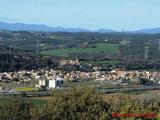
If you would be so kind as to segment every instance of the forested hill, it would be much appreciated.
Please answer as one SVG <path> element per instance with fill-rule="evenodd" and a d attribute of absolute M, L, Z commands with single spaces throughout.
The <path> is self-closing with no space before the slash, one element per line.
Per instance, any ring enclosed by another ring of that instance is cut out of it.
<path fill-rule="evenodd" d="M 108 69 L 106 66 L 111 66 L 111 68 L 116 67 L 124 67 L 128 69 L 155 69 L 159 66 L 160 54 L 160 34 L 137 34 L 129 33 L 131 34 L 125 33 L 109 33 L 81 32 L 77 33 L 61 32 L 42 32 L 12 31 L 0 31 L 0 56 L 1 68 L 0 66 L 1 71 L 11 71 L 23 69 L 41 68 L 48 67 L 53 67 L 55 63 L 54 58 L 60 58 L 78 59 L 82 62 L 88 63 L 94 66 L 99 66 Z"/>

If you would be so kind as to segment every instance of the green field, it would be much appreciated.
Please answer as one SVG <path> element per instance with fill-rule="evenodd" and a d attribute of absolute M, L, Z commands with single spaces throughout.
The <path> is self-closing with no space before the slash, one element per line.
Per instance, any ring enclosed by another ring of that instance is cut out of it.
<path fill-rule="evenodd" d="M 27 98 L 19 97 L 19 99 L 21 99 L 31 102 L 35 105 L 41 106 L 42 105 L 46 104 L 47 102 L 47 100 L 39 99 L 34 99 L 30 98 L 32 99 Z M 6 104 L 7 103 L 13 99 L 17 99 L 18 97 L 14 98 L 15 97 L 0 97 L 0 105 Z"/>
<path fill-rule="evenodd" d="M 96 47 L 94 48 L 73 48 L 75 49 L 71 48 L 60 49 L 54 50 L 50 50 L 44 51 L 41 53 L 46 55 L 61 56 L 65 56 L 65 57 L 69 55 L 69 54 L 76 53 L 91 54 L 104 52 L 107 53 L 116 53 L 118 51 L 119 45 L 119 44 L 102 43 L 96 43 Z"/>

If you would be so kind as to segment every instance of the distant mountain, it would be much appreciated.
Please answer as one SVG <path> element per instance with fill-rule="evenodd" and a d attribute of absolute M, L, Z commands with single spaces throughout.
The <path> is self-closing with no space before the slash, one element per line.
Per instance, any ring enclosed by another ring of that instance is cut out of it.
<path fill-rule="evenodd" d="M 31 24 L 17 23 L 12 23 L 0 22 L 0 30 L 4 30 L 19 31 L 37 31 L 52 32 L 94 32 L 105 33 L 118 32 L 120 31 L 116 31 L 111 29 L 101 29 L 93 31 L 91 30 L 79 28 L 70 28 L 56 27 L 52 27 L 45 25 L 41 24 L 39 25 L 35 24 Z M 150 29 L 145 29 L 134 31 L 128 31 L 128 33 L 140 33 L 151 34 L 160 33 L 160 28 L 152 28 Z"/>
<path fill-rule="evenodd" d="M 35 24 L 31 24 L 17 23 L 12 23 L 0 22 L 0 30 L 4 30 L 19 31 L 38 31 L 53 32 L 94 32 L 105 33 L 116 32 L 116 31 L 109 29 L 100 29 L 95 31 L 87 30 L 89 29 L 75 28 L 70 28 L 56 27 L 52 27 L 45 25 L 41 24 L 39 25 Z"/>
<path fill-rule="evenodd" d="M 27 31 L 38 31 L 53 32 L 65 32 L 63 31 L 68 32 L 89 32 L 90 30 L 78 28 L 69 28 L 55 27 L 51 27 L 46 25 L 40 24 L 41 25 L 31 24 L 15 23 L 10 23 L 0 22 L 0 30 L 4 30 L 19 31 L 24 31 L 22 30 Z"/>
<path fill-rule="evenodd" d="M 153 34 L 160 33 L 160 28 L 152 28 L 150 29 L 143 29 L 135 31 L 132 31 L 132 33 L 140 33 Z"/>

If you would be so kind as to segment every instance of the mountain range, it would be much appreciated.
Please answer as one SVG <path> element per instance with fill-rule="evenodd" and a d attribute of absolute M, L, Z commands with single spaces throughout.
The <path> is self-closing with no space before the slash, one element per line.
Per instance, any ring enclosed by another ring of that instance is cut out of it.
<path fill-rule="evenodd" d="M 0 22 L 0 30 L 4 30 L 19 31 L 37 31 L 52 32 L 92 32 L 107 33 L 115 32 L 119 32 L 121 31 L 117 31 L 110 29 L 101 29 L 93 31 L 88 29 L 76 28 L 71 28 L 55 27 L 51 27 L 46 25 L 40 24 L 39 25 L 35 24 L 31 24 L 17 23 L 12 23 Z M 152 28 L 150 29 L 143 29 L 135 31 L 125 31 L 128 33 L 138 33 L 151 34 L 160 33 L 160 28 Z"/>

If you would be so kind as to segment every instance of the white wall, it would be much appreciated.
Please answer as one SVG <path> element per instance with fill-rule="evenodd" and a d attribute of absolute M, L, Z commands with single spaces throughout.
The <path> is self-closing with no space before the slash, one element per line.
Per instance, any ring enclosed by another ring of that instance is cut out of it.
<path fill-rule="evenodd" d="M 39 85 L 41 86 L 45 86 L 45 81 L 43 80 L 39 80 Z"/>
<path fill-rule="evenodd" d="M 57 87 L 56 84 L 56 80 L 49 80 L 49 88 L 56 88 Z"/>

